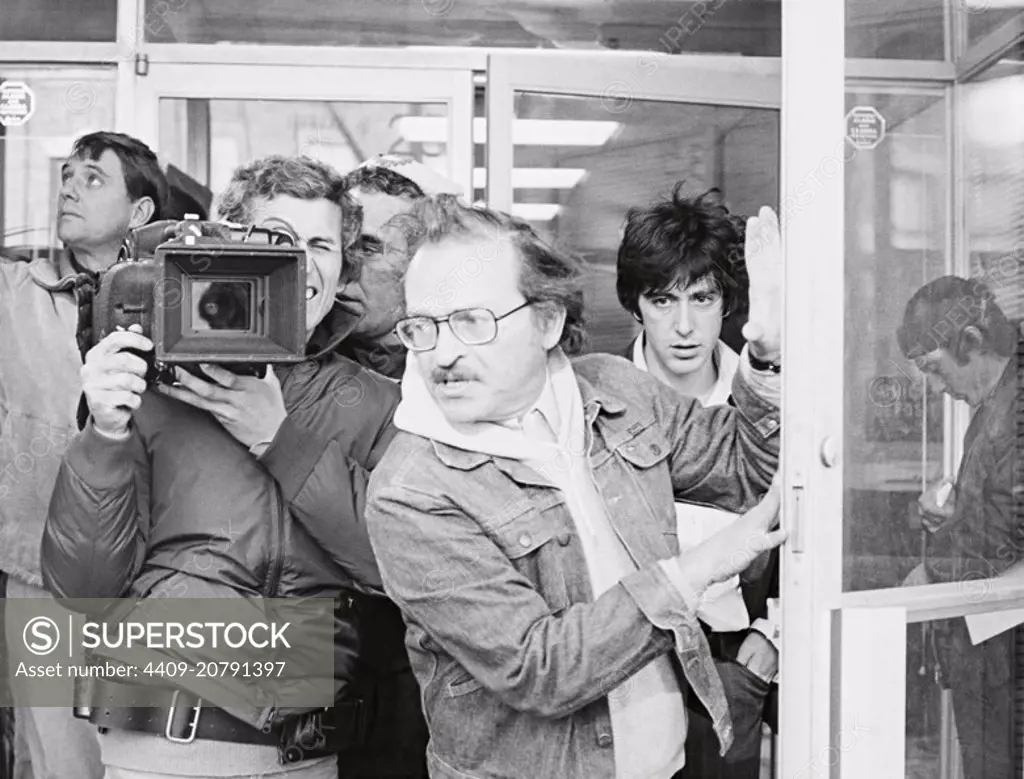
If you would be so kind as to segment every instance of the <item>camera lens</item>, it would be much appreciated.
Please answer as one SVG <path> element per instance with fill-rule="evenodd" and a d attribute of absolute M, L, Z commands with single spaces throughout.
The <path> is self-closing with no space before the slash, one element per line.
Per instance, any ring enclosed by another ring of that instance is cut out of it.
<path fill-rule="evenodd" d="M 248 331 L 252 330 L 255 290 L 253 282 L 245 280 L 198 282 L 191 285 L 191 295 L 193 315 L 193 330 L 198 331 L 219 330 Z"/>

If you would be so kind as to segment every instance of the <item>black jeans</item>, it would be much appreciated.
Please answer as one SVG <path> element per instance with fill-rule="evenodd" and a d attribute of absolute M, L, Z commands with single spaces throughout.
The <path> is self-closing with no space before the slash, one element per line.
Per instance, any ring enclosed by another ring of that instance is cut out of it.
<path fill-rule="evenodd" d="M 373 690 L 370 694 L 371 702 L 371 719 L 366 744 L 338 753 L 339 779 L 427 779 L 428 775 L 425 756 L 428 734 L 426 723 L 422 713 L 419 688 L 411 669 L 407 668 L 388 675 L 378 675 L 373 681 Z"/>
<path fill-rule="evenodd" d="M 762 723 L 766 721 L 775 730 L 777 720 L 775 691 L 778 686 L 764 681 L 735 660 L 736 652 L 746 634 L 712 634 L 709 638 L 732 718 L 734 738 L 733 744 L 724 757 L 719 755 L 719 744 L 710 719 L 700 701 L 692 694 L 687 695 L 688 715 L 688 727 L 686 741 L 686 766 L 672 779 L 759 779 L 761 766 Z"/>
<path fill-rule="evenodd" d="M 952 701 L 962 758 L 965 779 L 1016 779 L 1021 776 L 1019 745 L 1015 743 L 1015 658 L 1019 648 L 1015 630 L 1010 630 L 978 645 L 972 645 L 963 618 L 948 622 L 944 665 L 952 692 Z"/>
<path fill-rule="evenodd" d="M 364 743 L 341 752 L 338 757 L 339 779 L 428 779 L 425 755 L 429 734 L 423 713 L 419 686 L 411 668 L 404 642 L 405 626 L 398 608 L 386 598 L 357 594 L 352 594 L 358 619 L 360 639 L 360 658 L 353 685 L 353 692 L 367 703 L 369 723 Z"/>

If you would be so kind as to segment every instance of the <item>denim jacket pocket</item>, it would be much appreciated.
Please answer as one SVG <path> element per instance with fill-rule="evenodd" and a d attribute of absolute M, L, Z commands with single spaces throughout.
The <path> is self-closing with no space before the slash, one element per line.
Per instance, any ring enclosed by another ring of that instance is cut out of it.
<path fill-rule="evenodd" d="M 663 532 L 676 529 L 674 491 L 668 460 L 672 450 L 669 442 L 661 430 L 652 425 L 643 429 L 632 438 L 619 445 L 616 450 L 625 467 L 631 474 L 638 488 L 636 499 L 644 502 L 659 523 L 659 529 Z"/>
<path fill-rule="evenodd" d="M 568 551 L 555 541 L 557 533 L 555 518 L 548 516 L 533 507 L 491 531 L 496 542 L 522 576 L 528 579 L 554 613 L 569 606 L 569 600 L 567 587 L 563 569 L 563 556 Z"/>
<path fill-rule="evenodd" d="M 618 446 L 617 451 L 622 457 L 638 469 L 649 469 L 666 460 L 671 452 L 671 446 L 664 434 L 652 425 L 643 429 L 634 437 Z"/>

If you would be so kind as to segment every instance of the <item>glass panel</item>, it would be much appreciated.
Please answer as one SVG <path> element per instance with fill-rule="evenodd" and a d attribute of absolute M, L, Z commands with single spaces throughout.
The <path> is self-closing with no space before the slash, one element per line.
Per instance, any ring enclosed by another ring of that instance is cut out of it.
<path fill-rule="evenodd" d="M 57 245 L 55 228 L 56 202 L 60 184 L 60 168 L 70 151 L 74 140 L 83 134 L 113 128 L 115 108 L 115 73 L 113 69 L 53 68 L 41 67 L 25 68 L 0 66 L 0 81 L 20 81 L 27 85 L 34 97 L 34 112 L 25 124 L 0 127 L 0 245 L 7 254 L 31 255 L 40 249 Z"/>
<path fill-rule="evenodd" d="M 74 13 L 69 13 L 68 0 L 3 0 L 0 16 L 0 41 L 48 41 L 113 42 L 116 38 L 116 22 L 117 0 L 74 0 Z"/>
<path fill-rule="evenodd" d="M 973 779 L 977 777 L 1020 777 L 1024 704 L 1024 628 L 1013 628 L 973 645 L 964 617 L 949 620 L 907 625 L 906 756 L 905 776 L 909 779 Z M 971 617 L 975 628 L 987 621 L 1001 619 L 1009 611 Z M 965 601 L 985 596 L 983 589 L 964 591 Z M 1024 620 L 1023 613 L 1016 620 Z"/>
<path fill-rule="evenodd" d="M 715 186 L 721 189 L 735 214 L 754 214 L 762 204 L 777 207 L 779 118 L 776 110 L 631 100 L 628 106 L 611 106 L 600 98 L 517 93 L 515 98 L 513 212 L 529 221 L 550 240 L 566 245 L 588 261 L 591 270 L 587 290 L 591 350 L 621 353 L 639 330 L 634 320 L 620 306 L 615 289 L 617 252 L 627 209 L 669 196 L 677 181 L 684 181 L 684 194 L 695 195 Z M 739 328 L 743 323 L 726 322 L 726 328 Z"/>
<path fill-rule="evenodd" d="M 992 0 L 964 0 L 963 7 L 967 15 L 968 45 L 974 44 L 996 29 L 1014 18 L 1024 18 L 1024 12 L 1021 8 L 1021 4 L 1015 0 L 1011 3 L 1003 2 L 992 2 Z"/>
<path fill-rule="evenodd" d="M 835 153 L 846 160 L 845 334 L 844 589 L 853 590 L 898 586 L 920 556 L 921 532 L 913 510 L 924 485 L 941 477 L 943 429 L 943 404 L 901 355 L 895 336 L 908 300 L 923 283 L 943 274 L 946 267 L 948 172 L 945 99 L 942 92 L 872 92 L 854 89 L 847 95 L 847 109 L 869 117 L 873 108 L 886 124 L 877 147 L 858 149 L 849 144 Z M 839 165 L 825 162 L 808 178 L 804 192 L 813 198 L 815 175 L 835 175 Z M 791 208 L 785 217 L 798 218 Z"/>
<path fill-rule="evenodd" d="M 943 0 L 846 0 L 846 55 L 852 58 L 875 58 L 929 60 L 941 60 L 945 57 Z"/>
<path fill-rule="evenodd" d="M 470 46 L 534 48 L 603 48 L 677 54 L 684 52 L 730 52 L 753 56 L 779 56 L 781 52 L 781 4 L 776 0 L 745 0 L 741 3 L 712 0 L 700 3 L 681 3 L 668 0 L 475 0 L 471 2 L 440 0 L 305 0 L 300 13 L 278 0 L 220 0 L 216 3 L 198 3 L 185 0 L 147 0 L 146 36 L 149 41 L 200 43 L 242 42 L 274 44 L 360 46 Z"/>
<path fill-rule="evenodd" d="M 1019 60 L 1021 51 L 1020 47 L 1015 51 L 1018 61 L 1006 60 L 986 73 L 990 78 L 963 86 L 962 94 L 963 138 L 967 219 L 967 244 L 972 275 L 983 278 L 991 289 L 999 306 L 1011 319 L 1024 319 L 1024 158 L 1024 71 Z"/>
<path fill-rule="evenodd" d="M 350 102 L 320 102 L 165 98 L 160 100 L 160 155 L 217 194 L 227 185 L 236 167 L 263 156 L 273 154 L 300 154 L 316 158 L 343 173 L 380 152 L 409 154 L 445 176 L 451 175 L 447 142 L 447 105 L 425 104 Z"/>

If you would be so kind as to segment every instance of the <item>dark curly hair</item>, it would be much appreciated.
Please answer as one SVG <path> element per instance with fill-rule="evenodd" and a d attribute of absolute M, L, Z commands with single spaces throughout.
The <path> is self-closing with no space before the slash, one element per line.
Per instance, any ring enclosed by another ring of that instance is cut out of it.
<path fill-rule="evenodd" d="M 1016 351 L 1019 331 L 996 303 L 994 294 L 982 280 L 948 275 L 932 280 L 916 291 L 906 305 L 902 323 L 897 332 L 897 342 L 904 356 L 912 360 L 941 348 L 947 349 L 961 366 L 967 363 L 972 349 L 992 352 L 1003 357 L 1009 357 Z M 969 327 L 977 328 L 981 335 L 980 342 L 975 343 L 965 337 L 965 330 Z"/>
<path fill-rule="evenodd" d="M 683 182 L 678 182 L 674 188 L 670 199 L 657 202 L 646 208 L 633 208 L 627 212 L 625 231 L 618 251 L 616 291 L 621 305 L 639 319 L 639 297 L 666 292 L 677 285 L 685 288 L 701 278 L 710 277 L 723 296 L 723 317 L 745 314 L 749 305 L 748 294 L 749 282 L 744 256 L 746 219 L 730 212 L 719 189 L 713 188 L 694 198 L 682 197 Z"/>
<path fill-rule="evenodd" d="M 346 189 L 351 190 L 365 190 L 384 194 L 390 196 L 403 196 L 413 198 L 423 198 L 425 194 L 421 187 L 413 181 L 385 166 L 368 165 L 358 167 L 345 175 Z"/>

